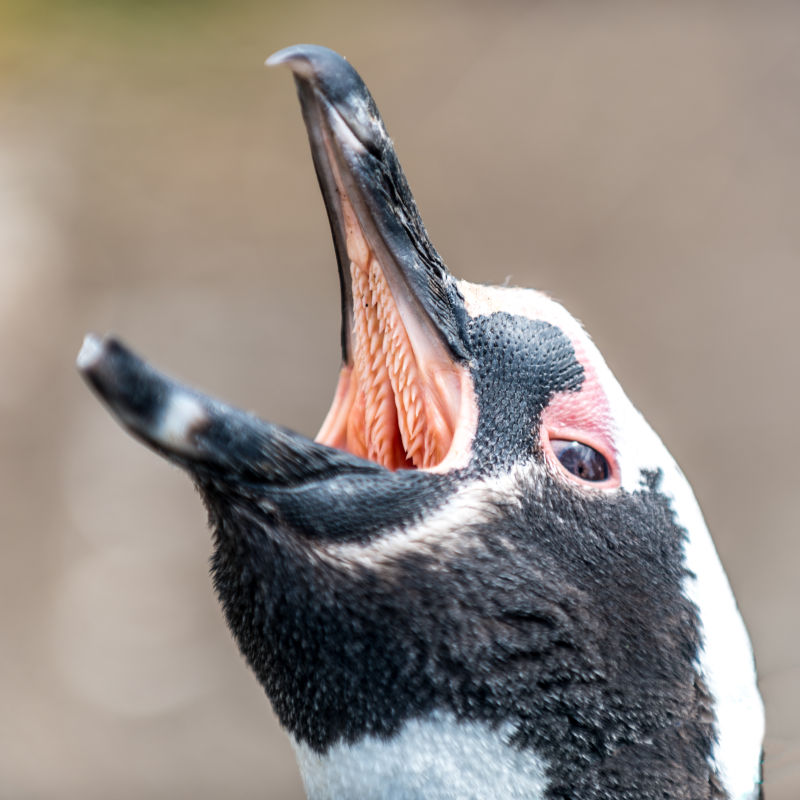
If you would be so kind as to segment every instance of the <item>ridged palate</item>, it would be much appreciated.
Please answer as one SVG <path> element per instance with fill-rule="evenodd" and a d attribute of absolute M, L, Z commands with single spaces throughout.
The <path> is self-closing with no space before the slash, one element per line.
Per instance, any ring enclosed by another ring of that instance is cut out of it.
<path fill-rule="evenodd" d="M 408 335 L 379 263 L 370 252 L 363 264 L 352 260 L 350 266 L 353 294 L 353 339 L 354 377 L 357 382 L 356 398 L 348 418 L 348 449 L 392 469 L 416 467 L 427 468 L 436 465 L 444 456 L 453 432 L 424 388 L 417 361 Z M 440 430 L 450 433 L 447 443 L 441 444 L 437 434 Z"/>

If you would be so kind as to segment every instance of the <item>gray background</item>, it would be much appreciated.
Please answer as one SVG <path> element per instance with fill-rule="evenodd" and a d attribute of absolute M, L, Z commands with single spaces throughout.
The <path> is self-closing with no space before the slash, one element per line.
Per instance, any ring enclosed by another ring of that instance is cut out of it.
<path fill-rule="evenodd" d="M 796 303 L 800 246 L 800 3 L 539 2 L 535 3 L 0 2 L 0 798 L 294 798 L 300 791 L 292 754 L 262 694 L 231 643 L 206 575 L 209 544 L 203 509 L 186 479 L 123 434 L 80 382 L 72 365 L 85 330 L 115 331 L 163 369 L 264 416 L 313 435 L 330 402 L 338 363 L 338 291 L 333 252 L 290 76 L 260 66 L 270 52 L 301 40 L 327 44 L 346 54 L 365 76 L 381 108 L 434 241 L 455 274 L 474 280 L 532 285 L 551 292 L 583 320 L 629 393 L 665 440 L 695 486 L 752 635 L 768 711 L 767 800 L 795 800 L 800 794 L 800 677 L 797 460 L 800 447 Z"/>

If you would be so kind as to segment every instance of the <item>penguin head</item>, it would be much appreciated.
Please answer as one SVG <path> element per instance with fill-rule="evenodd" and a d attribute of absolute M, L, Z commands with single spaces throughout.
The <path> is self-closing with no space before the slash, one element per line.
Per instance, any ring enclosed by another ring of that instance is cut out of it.
<path fill-rule="evenodd" d="M 404 743 L 412 731 L 431 757 L 422 794 L 435 798 L 434 780 L 496 780 L 498 768 L 514 791 L 547 797 L 755 797 L 763 723 L 747 635 L 689 485 L 655 434 L 631 404 L 581 325 L 560 304 L 531 289 L 481 286 L 458 280 L 447 270 L 428 237 L 375 103 L 355 70 L 333 51 L 303 44 L 279 52 L 267 62 L 291 67 L 334 239 L 341 285 L 342 367 L 332 406 L 314 441 L 184 387 L 157 372 L 115 339 L 88 336 L 77 362 L 88 382 L 131 433 L 188 472 L 206 503 L 214 538 L 213 580 L 231 631 L 301 755 L 307 785 L 334 780 L 330 760 L 365 748 L 375 782 L 414 779 Z M 356 797 L 358 790 L 343 784 L 340 793 Z M 480 743 L 465 750 L 464 734 Z M 395 755 L 377 759 L 370 747 Z"/>

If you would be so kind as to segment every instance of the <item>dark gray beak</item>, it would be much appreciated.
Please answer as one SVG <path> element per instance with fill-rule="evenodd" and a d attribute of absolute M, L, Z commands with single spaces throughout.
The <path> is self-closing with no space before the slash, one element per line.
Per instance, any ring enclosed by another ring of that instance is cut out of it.
<path fill-rule="evenodd" d="M 279 531 L 283 540 L 298 533 L 309 540 L 339 540 L 372 535 L 390 524 L 402 524 L 439 502 L 446 492 L 444 476 L 414 471 L 391 472 L 380 465 L 314 441 L 225 404 L 182 385 L 161 374 L 112 337 L 101 338 L 91 334 L 86 337 L 76 363 L 85 380 L 127 430 L 159 454 L 188 472 L 219 520 L 237 517 L 246 508 L 253 529 Z"/>
<path fill-rule="evenodd" d="M 336 52 L 316 45 L 297 45 L 279 51 L 267 60 L 268 66 L 286 64 L 293 72 L 311 147 L 312 156 L 328 214 L 338 262 L 342 302 L 342 351 L 345 364 L 351 360 L 353 294 L 349 266 L 354 254 L 348 252 L 348 230 L 355 222 L 372 252 L 377 255 L 394 298 L 404 316 L 413 316 L 432 337 L 444 343 L 452 360 L 465 361 L 463 304 L 454 281 L 429 239 L 397 157 L 372 96 L 354 68 Z"/>
<path fill-rule="evenodd" d="M 112 413 L 129 432 L 166 458 L 196 474 L 223 475 L 229 483 L 250 482 L 273 487 L 292 486 L 305 482 L 324 479 L 334 473 L 374 474 L 385 470 L 373 463 L 325 446 L 181 385 L 150 366 L 113 337 L 101 338 L 90 333 L 85 339 L 76 363 L 84 378 Z"/>

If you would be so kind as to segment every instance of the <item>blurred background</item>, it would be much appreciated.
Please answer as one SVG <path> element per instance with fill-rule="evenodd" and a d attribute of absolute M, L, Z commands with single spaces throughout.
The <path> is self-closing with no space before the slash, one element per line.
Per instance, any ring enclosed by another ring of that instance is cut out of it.
<path fill-rule="evenodd" d="M 0 1 L 0 798 L 300 798 L 301 790 L 290 746 L 228 635 L 208 578 L 209 539 L 203 510 L 187 479 L 123 434 L 78 378 L 73 365 L 84 331 L 114 331 L 157 365 L 188 382 L 310 435 L 330 403 L 338 364 L 339 301 L 334 255 L 290 75 L 261 68 L 270 52 L 299 41 L 327 44 L 350 57 L 375 94 L 434 242 L 455 274 L 474 280 L 531 285 L 551 293 L 583 320 L 623 384 L 686 470 L 700 500 L 752 635 L 768 712 L 767 800 L 795 800 L 800 794 L 800 547 L 796 459 L 800 448 L 797 298 L 800 251 L 800 4 L 772 2 L 351 2 L 164 0 Z"/>

